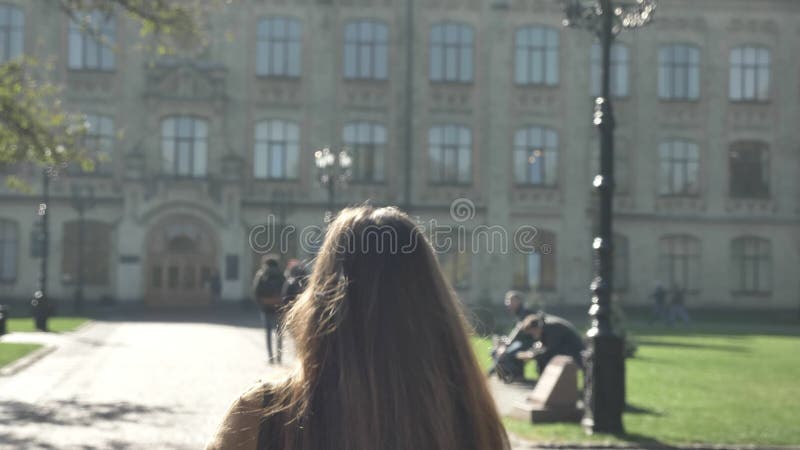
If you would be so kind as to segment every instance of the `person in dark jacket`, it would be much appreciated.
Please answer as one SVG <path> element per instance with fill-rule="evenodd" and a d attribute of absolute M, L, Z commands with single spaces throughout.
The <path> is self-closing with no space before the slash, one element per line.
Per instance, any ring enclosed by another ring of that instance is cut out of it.
<path fill-rule="evenodd" d="M 278 258 L 266 254 L 262 259 L 262 265 L 254 276 L 252 287 L 254 301 L 261 311 L 263 321 L 265 329 L 267 352 L 270 364 L 281 362 L 282 338 L 279 327 L 280 317 L 280 311 L 283 305 L 282 289 L 286 279 L 279 267 Z M 272 343 L 272 333 L 276 334 L 276 352 L 273 354 Z"/>
<path fill-rule="evenodd" d="M 521 325 L 522 319 L 534 313 L 525 307 L 524 296 L 521 292 L 512 290 L 506 293 L 504 303 L 508 312 L 516 318 L 515 326 L 508 335 L 499 339 L 495 344 L 491 353 L 493 363 L 488 372 L 489 377 L 496 373 L 499 378 L 506 382 L 518 381 L 524 378 L 524 367 L 525 361 L 516 357 L 517 353 L 527 351 L 534 345 L 534 339 L 529 335 L 522 332 Z"/>
<path fill-rule="evenodd" d="M 296 260 L 292 260 L 287 265 L 287 269 L 285 273 L 286 280 L 283 286 L 282 292 L 283 302 L 283 309 L 288 310 L 292 304 L 303 291 L 307 283 L 308 273 L 305 262 Z"/>
<path fill-rule="evenodd" d="M 540 313 L 526 317 L 523 321 L 521 327 L 524 333 L 529 335 L 536 341 L 532 349 L 525 352 L 518 352 L 517 357 L 523 360 L 535 359 L 537 366 L 537 370 L 540 375 L 553 357 L 557 355 L 564 355 L 572 357 L 578 366 L 583 370 L 583 357 L 582 353 L 585 347 L 581 336 L 570 322 L 556 316 Z"/>

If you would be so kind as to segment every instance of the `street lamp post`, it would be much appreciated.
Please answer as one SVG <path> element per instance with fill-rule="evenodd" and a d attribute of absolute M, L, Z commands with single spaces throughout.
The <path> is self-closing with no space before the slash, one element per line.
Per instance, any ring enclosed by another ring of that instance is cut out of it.
<path fill-rule="evenodd" d="M 334 213 L 336 186 L 337 183 L 344 185 L 350 180 L 352 163 L 352 159 L 350 155 L 345 149 L 336 154 L 327 147 L 315 152 L 315 162 L 318 172 L 318 180 L 321 185 L 326 188 L 328 196 L 328 210 L 332 217 Z"/>
<path fill-rule="evenodd" d="M 615 126 L 611 101 L 611 49 L 615 35 L 623 30 L 644 26 L 652 20 L 656 7 L 656 0 L 561 0 L 566 15 L 564 26 L 587 29 L 595 33 L 601 44 L 601 95 L 595 99 L 593 122 L 598 128 L 600 136 L 600 170 L 593 180 L 593 186 L 599 195 L 598 230 L 593 242 L 595 272 L 590 286 L 592 297 L 590 310 L 591 327 L 587 334 L 589 340 L 585 374 L 584 413 L 582 424 L 587 433 L 602 432 L 623 433 L 622 415 L 625 405 L 625 366 L 622 338 L 613 332 L 611 324 L 612 266 L 612 240 L 614 133 Z"/>
<path fill-rule="evenodd" d="M 40 220 L 38 241 L 40 261 L 40 269 L 37 289 L 34 293 L 31 302 L 33 313 L 35 328 L 41 331 L 47 331 L 47 322 L 50 311 L 50 306 L 47 295 L 49 255 L 49 216 L 48 211 L 50 178 L 51 168 L 42 168 L 42 197 L 38 209 L 38 213 Z"/>
<path fill-rule="evenodd" d="M 83 308 L 85 273 L 84 267 L 85 263 L 84 246 L 85 248 L 85 212 L 94 206 L 94 188 L 90 185 L 72 185 L 72 206 L 78 213 L 79 218 L 78 227 L 76 282 L 76 286 L 74 302 L 74 307 L 76 312 L 81 312 Z"/>

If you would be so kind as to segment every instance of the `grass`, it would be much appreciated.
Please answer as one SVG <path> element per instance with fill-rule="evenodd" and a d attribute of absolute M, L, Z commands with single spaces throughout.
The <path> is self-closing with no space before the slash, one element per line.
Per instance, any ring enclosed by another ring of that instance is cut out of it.
<path fill-rule="evenodd" d="M 800 440 L 800 427 L 796 426 L 800 413 L 800 330 L 799 326 L 732 325 L 728 323 L 694 324 L 688 330 L 639 325 L 630 327 L 640 345 L 635 358 L 627 360 L 627 402 L 632 411 L 624 415 L 626 434 L 616 436 L 606 435 L 586 436 L 578 424 L 533 424 L 505 418 L 508 430 L 524 438 L 542 442 L 584 442 L 685 444 L 700 443 L 782 445 L 796 445 Z M 477 338 L 473 343 L 483 364 L 489 364 L 486 354 L 487 340 Z"/>
<path fill-rule="evenodd" d="M 72 331 L 89 320 L 87 317 L 51 317 L 48 321 L 48 327 L 51 332 L 56 332 L 58 333 Z M 8 321 L 8 332 L 30 332 L 35 331 L 34 322 L 33 318 L 29 317 L 20 317 L 18 318 L 10 318 Z"/>
<path fill-rule="evenodd" d="M 0 343 L 0 368 L 36 350 L 42 346 L 38 344 L 12 343 Z"/>

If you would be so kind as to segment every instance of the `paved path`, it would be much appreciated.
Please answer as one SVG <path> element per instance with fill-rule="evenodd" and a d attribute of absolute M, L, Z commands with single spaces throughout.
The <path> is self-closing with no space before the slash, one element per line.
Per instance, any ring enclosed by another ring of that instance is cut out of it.
<path fill-rule="evenodd" d="M 239 315 L 216 324 L 190 320 L 177 322 L 168 320 L 98 321 L 78 332 L 58 336 L 58 350 L 13 376 L 0 378 L 0 449 L 197 449 L 202 447 L 232 400 L 271 369 L 264 356 L 263 332 L 257 319 Z"/>
<path fill-rule="evenodd" d="M 31 340 L 59 347 L 54 352 L 14 375 L 0 378 L 0 449 L 201 449 L 230 403 L 237 395 L 275 368 L 267 364 L 259 318 L 255 314 L 229 311 L 209 324 L 210 315 L 187 318 L 176 315 L 129 318 L 125 320 L 99 320 L 75 333 L 55 334 L 40 333 L 9 335 L 3 341 Z M 519 391 L 505 389 L 498 383 L 493 383 L 502 413 Z"/>

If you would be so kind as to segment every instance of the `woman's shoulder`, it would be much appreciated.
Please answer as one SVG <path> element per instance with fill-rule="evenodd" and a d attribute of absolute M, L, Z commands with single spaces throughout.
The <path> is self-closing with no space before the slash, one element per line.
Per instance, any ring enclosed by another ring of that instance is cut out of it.
<path fill-rule="evenodd" d="M 238 397 L 229 408 L 216 431 L 207 445 L 205 450 L 252 449 L 256 449 L 258 441 L 258 436 L 264 409 L 269 400 L 270 395 L 282 384 L 277 378 L 266 381 L 260 381 L 249 388 Z"/>

